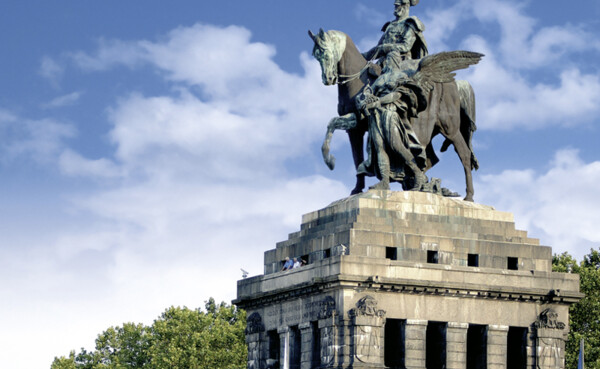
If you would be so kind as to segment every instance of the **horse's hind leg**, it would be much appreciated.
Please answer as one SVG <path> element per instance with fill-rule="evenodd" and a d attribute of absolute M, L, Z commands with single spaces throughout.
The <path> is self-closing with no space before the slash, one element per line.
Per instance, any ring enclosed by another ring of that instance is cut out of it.
<path fill-rule="evenodd" d="M 357 129 L 351 129 L 347 130 L 350 141 L 354 163 L 356 169 L 364 160 L 364 137 L 365 131 L 359 128 Z M 365 186 L 365 174 L 356 174 L 356 183 L 354 188 L 351 192 L 351 195 L 357 194 L 362 192 Z"/>
<path fill-rule="evenodd" d="M 466 184 L 466 195 L 464 200 L 473 202 L 474 190 L 472 178 L 472 164 L 471 162 L 472 154 L 471 150 L 465 141 L 463 137 L 459 131 L 457 131 L 453 138 L 448 138 L 451 140 L 464 168 Z"/>

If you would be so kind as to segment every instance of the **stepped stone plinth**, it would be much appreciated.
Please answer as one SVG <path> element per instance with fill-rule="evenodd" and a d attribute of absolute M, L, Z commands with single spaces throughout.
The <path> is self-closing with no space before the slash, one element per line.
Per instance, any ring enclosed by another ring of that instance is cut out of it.
<path fill-rule="evenodd" d="M 552 250 L 515 228 L 513 215 L 487 206 L 420 192 L 370 191 L 335 202 L 323 209 L 304 215 L 300 229 L 265 253 L 265 270 L 263 275 L 238 281 L 238 296 L 234 303 L 248 311 L 247 339 L 249 350 L 248 368 L 467 368 L 467 361 L 470 368 L 564 368 L 564 346 L 568 331 L 568 307 L 580 299 L 578 275 L 551 272 Z M 308 264 L 296 269 L 281 271 L 285 257 L 304 259 Z"/>

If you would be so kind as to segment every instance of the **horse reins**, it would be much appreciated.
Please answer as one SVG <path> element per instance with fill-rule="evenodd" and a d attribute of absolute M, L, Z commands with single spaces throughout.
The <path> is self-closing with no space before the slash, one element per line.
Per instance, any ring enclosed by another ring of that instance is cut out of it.
<path fill-rule="evenodd" d="M 339 85 L 343 85 L 353 81 L 361 76 L 369 67 L 369 66 L 374 64 L 373 62 L 377 57 L 379 53 L 379 50 L 377 50 L 372 58 L 366 62 L 365 66 L 358 72 L 354 74 L 350 75 L 341 75 L 343 74 L 338 75 L 338 77 L 343 78 L 348 78 L 343 81 L 338 81 L 337 84 Z"/>

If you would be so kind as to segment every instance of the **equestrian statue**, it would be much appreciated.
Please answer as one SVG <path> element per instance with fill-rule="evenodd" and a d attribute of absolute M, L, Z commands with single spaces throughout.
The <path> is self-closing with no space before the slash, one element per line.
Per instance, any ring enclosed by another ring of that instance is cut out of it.
<path fill-rule="evenodd" d="M 339 31 L 320 31 L 316 35 L 309 30 L 309 35 L 314 42 L 313 56 L 320 62 L 323 84 L 338 86 L 338 116 L 330 121 L 322 150 L 324 160 L 330 169 L 334 169 L 335 159 L 328 149 L 334 130 L 345 129 L 349 136 L 355 165 L 357 169 L 356 184 L 351 194 L 361 193 L 365 186 L 365 176 L 376 176 L 380 181 L 371 189 L 390 189 L 390 182 L 400 182 L 404 190 L 432 192 L 448 196 L 457 196 L 453 192 L 441 187 L 440 179 L 429 180 L 425 173 L 439 161 L 432 145 L 432 138 L 440 134 L 445 138 L 440 151 L 446 151 L 452 144 L 464 168 L 466 183 L 466 201 L 473 201 L 472 169 L 478 169 L 478 162 L 474 154 L 471 141 L 476 128 L 475 119 L 475 99 L 472 87 L 465 81 L 455 81 L 455 71 L 466 68 L 479 62 L 484 55 L 467 51 L 452 51 L 429 55 L 426 41 L 423 35 L 424 25 L 417 17 L 409 16 L 409 7 L 418 4 L 419 0 L 395 0 L 395 20 L 384 25 L 382 37 L 376 46 L 362 55 L 348 35 Z M 365 157 L 364 135 L 368 132 Z"/>

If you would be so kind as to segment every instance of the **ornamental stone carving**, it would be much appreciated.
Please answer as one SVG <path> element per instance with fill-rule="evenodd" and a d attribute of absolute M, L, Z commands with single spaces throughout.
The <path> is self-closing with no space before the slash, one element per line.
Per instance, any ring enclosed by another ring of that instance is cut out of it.
<path fill-rule="evenodd" d="M 336 310 L 336 303 L 332 296 L 327 296 L 321 301 L 320 305 L 320 309 L 318 313 L 318 319 L 326 319 L 331 318 Z"/>
<path fill-rule="evenodd" d="M 251 314 L 247 319 L 247 326 L 245 332 L 246 336 L 247 335 L 264 332 L 265 330 L 264 324 L 263 324 L 261 315 L 260 314 L 255 312 L 255 313 Z"/>
<path fill-rule="evenodd" d="M 349 314 L 352 316 L 383 317 L 385 317 L 387 311 L 380 309 L 378 309 L 377 306 L 378 303 L 376 299 L 371 296 L 367 295 L 359 300 L 356 305 L 356 308 L 350 310 Z"/>
<path fill-rule="evenodd" d="M 541 328 L 546 329 L 557 329 L 561 330 L 565 329 L 566 325 L 565 323 L 558 321 L 558 314 L 552 309 L 550 308 L 545 310 L 539 315 L 538 319 L 534 324 L 535 327 L 539 329 Z"/>

